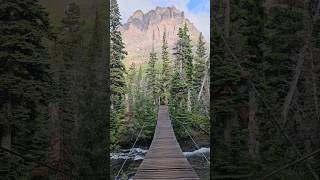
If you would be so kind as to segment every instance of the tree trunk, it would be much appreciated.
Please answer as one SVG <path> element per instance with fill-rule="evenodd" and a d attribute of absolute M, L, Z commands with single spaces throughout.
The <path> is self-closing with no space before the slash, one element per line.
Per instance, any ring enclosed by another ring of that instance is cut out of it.
<path fill-rule="evenodd" d="M 311 67 L 312 84 L 313 94 L 313 97 L 315 106 L 316 116 L 316 121 L 318 122 L 320 118 L 319 117 L 319 113 L 318 96 L 317 83 L 315 69 L 314 65 L 313 52 L 313 47 L 312 43 L 308 42 L 310 43 L 310 48 L 309 46 L 310 50 L 309 49 L 310 53 Z"/>
<path fill-rule="evenodd" d="M 320 7 L 320 0 L 318 0 L 317 6 L 315 11 L 315 15 L 313 17 L 313 24 L 319 19 Z"/>
<path fill-rule="evenodd" d="M 224 11 L 224 34 L 227 41 L 228 41 L 230 34 L 230 0 L 225 0 L 223 1 Z M 225 121 L 224 135 L 226 146 L 229 148 L 231 148 L 231 142 L 232 136 L 231 138 L 232 128 L 232 120 L 233 116 L 229 116 Z M 231 112 L 229 113 L 233 113 L 235 112 Z"/>
<path fill-rule="evenodd" d="M 200 89 L 197 100 L 198 100 L 198 103 L 200 101 L 202 93 L 203 93 L 205 82 L 206 84 L 207 79 L 207 75 L 208 75 L 207 71 L 206 71 L 202 81 Z"/>
<path fill-rule="evenodd" d="M 12 128 L 9 126 L 5 126 L 7 127 L 2 128 L 1 137 L 1 147 L 11 150 L 12 140 Z"/>
<path fill-rule="evenodd" d="M 283 105 L 282 115 L 283 117 L 283 124 L 284 126 L 287 122 L 288 114 L 292 100 L 293 100 L 293 96 L 297 88 L 297 84 L 303 67 L 304 61 L 304 55 L 306 50 L 306 46 L 305 44 L 302 50 L 299 54 L 298 61 L 293 79 L 290 84 L 290 86 L 287 94 L 285 98 L 285 101 Z"/>
<path fill-rule="evenodd" d="M 309 17 L 304 18 L 306 19 L 303 25 L 309 29 L 306 30 L 307 34 L 306 39 L 303 47 L 299 54 L 296 69 L 292 82 L 290 83 L 290 87 L 284 102 L 282 113 L 283 118 L 283 122 L 284 126 L 287 122 L 287 119 L 288 113 L 293 96 L 297 88 L 298 79 L 299 79 L 303 66 L 305 58 L 305 53 L 308 47 L 308 42 L 310 43 L 312 40 L 313 27 L 315 22 L 319 19 L 320 1 L 318 1 L 315 13 L 310 23 Z"/>
<path fill-rule="evenodd" d="M 52 160 L 54 163 L 58 163 L 60 160 L 60 144 L 61 146 L 60 137 L 60 133 L 59 114 L 59 106 L 57 102 L 52 102 L 50 103 L 49 104 L 49 122 L 51 123 L 53 131 L 53 134 L 51 138 L 51 148 Z"/>
<path fill-rule="evenodd" d="M 10 124 L 6 124 L 2 129 L 1 136 L 1 147 L 11 150 L 12 142 L 12 128 Z M 10 121 L 11 123 L 12 115 L 12 108 L 10 102 L 5 106 L 6 108 L 6 117 L 9 123 Z"/>
<path fill-rule="evenodd" d="M 229 37 L 230 27 L 230 0 L 224 0 L 224 32 L 225 36 L 228 40 Z"/>
<path fill-rule="evenodd" d="M 227 116 L 226 121 L 225 119 L 224 134 L 224 140 L 227 147 L 228 148 L 230 149 L 231 147 L 231 141 L 232 137 L 231 139 L 232 127 L 232 114 L 231 116 Z"/>
<path fill-rule="evenodd" d="M 187 104 L 188 108 L 188 111 L 191 112 L 191 91 L 189 87 L 188 89 L 188 106 Z"/>
<path fill-rule="evenodd" d="M 250 155 L 255 159 L 258 157 L 259 151 L 259 142 L 257 141 L 258 129 L 258 124 L 255 116 L 256 116 L 257 107 L 255 91 L 254 91 L 253 87 L 250 86 L 249 93 L 249 120 L 248 124 L 249 138 L 248 146 Z"/>

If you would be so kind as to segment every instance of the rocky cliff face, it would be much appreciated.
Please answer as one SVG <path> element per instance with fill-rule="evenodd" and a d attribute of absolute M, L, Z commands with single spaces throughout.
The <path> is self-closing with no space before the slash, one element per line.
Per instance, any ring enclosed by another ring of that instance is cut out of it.
<path fill-rule="evenodd" d="M 150 11 L 145 14 L 140 10 L 135 11 L 132 16 L 128 19 L 127 23 L 122 26 L 120 30 L 125 44 L 128 55 L 126 59 L 126 64 L 132 64 L 130 63 L 140 64 L 145 62 L 148 60 L 150 51 L 151 51 L 154 37 L 154 48 L 157 53 L 157 57 L 160 58 L 161 54 L 162 37 L 164 32 L 166 32 L 170 53 L 171 55 L 173 51 L 172 49 L 177 41 L 178 37 L 177 35 L 180 26 L 181 28 L 186 23 L 189 29 L 189 33 L 193 44 L 196 44 L 200 33 L 192 23 L 184 16 L 184 12 L 180 11 L 174 7 L 156 7 L 156 9 Z"/>

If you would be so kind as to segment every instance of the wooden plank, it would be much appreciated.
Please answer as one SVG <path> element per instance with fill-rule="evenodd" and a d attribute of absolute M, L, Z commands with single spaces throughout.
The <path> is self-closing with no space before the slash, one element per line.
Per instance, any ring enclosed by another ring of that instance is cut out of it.
<path fill-rule="evenodd" d="M 200 179 L 191 166 L 188 161 L 184 156 L 174 134 L 170 118 L 169 119 L 168 108 L 167 106 L 160 106 L 159 108 L 157 124 L 153 140 L 147 154 L 146 154 L 145 158 L 139 167 L 136 174 L 133 178 L 135 180 L 144 180 L 148 179 L 152 180 L 161 179 L 175 179 L 196 180 Z"/>

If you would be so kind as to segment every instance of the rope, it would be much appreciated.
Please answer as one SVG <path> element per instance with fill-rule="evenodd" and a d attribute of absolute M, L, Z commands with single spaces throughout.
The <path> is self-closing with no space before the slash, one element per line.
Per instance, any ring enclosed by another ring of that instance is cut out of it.
<path fill-rule="evenodd" d="M 180 123 L 187 133 L 190 138 L 197 148 L 199 151 L 200 149 L 198 145 L 189 133 L 189 131 L 187 129 L 180 120 L 176 119 L 179 123 L 180 121 Z M 200 152 L 203 156 L 209 165 L 210 165 L 210 162 L 204 154 L 200 151 Z"/>
<path fill-rule="evenodd" d="M 49 169 L 53 170 L 53 171 L 66 175 L 70 177 L 76 178 L 77 177 L 73 175 L 65 172 L 59 169 L 55 168 L 51 166 L 41 162 L 33 159 L 29 157 L 27 157 L 17 152 L 15 152 L 6 148 L 2 147 L 0 147 L 0 151 L 1 150 L 5 152 L 9 153 L 22 158 L 26 160 L 32 161 L 33 162 L 41 166 L 46 167 Z"/>
<path fill-rule="evenodd" d="M 144 122 L 142 127 L 133 145 L 130 150 L 129 155 L 132 153 L 132 150 L 136 144 L 138 140 L 145 125 L 145 122 Z M 117 174 L 118 175 L 114 178 L 117 179 L 118 178 L 125 164 L 129 158 L 126 158 Z"/>

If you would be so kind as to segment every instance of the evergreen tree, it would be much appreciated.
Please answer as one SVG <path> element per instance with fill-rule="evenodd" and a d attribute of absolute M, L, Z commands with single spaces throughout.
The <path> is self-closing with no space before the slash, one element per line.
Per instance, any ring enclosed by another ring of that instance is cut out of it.
<path fill-rule="evenodd" d="M 143 92 L 143 84 L 142 69 L 140 65 L 139 68 L 135 83 L 136 86 L 135 91 L 135 97 L 138 97 L 140 92 Z"/>
<path fill-rule="evenodd" d="M 44 44 L 44 39 L 49 37 L 49 22 L 47 14 L 36 0 L 27 0 L 23 1 L 9 0 L 0 2 L 0 9 L 1 13 L 0 18 L 0 49 L 1 53 L 0 57 L 1 61 L 0 74 L 0 135 L 1 147 L 11 150 L 37 161 L 41 161 L 46 160 L 48 149 L 48 142 L 46 130 L 48 121 L 46 121 L 47 113 L 48 97 L 51 97 L 51 78 L 49 75 L 49 63 L 47 59 L 47 48 Z M 1 170 L 1 178 L 6 179 L 31 179 L 31 171 L 35 170 L 38 166 L 8 153 L 0 152 L 1 161 L 0 166 L 7 168 Z M 45 177 L 45 172 L 41 170 L 40 174 Z"/>
<path fill-rule="evenodd" d="M 122 42 L 122 38 L 119 29 L 121 25 L 120 19 L 121 21 L 120 15 L 119 8 L 116 0 L 111 0 L 110 15 L 110 29 L 111 43 L 110 41 L 111 50 L 110 55 L 111 53 L 111 60 L 110 64 L 111 72 L 110 70 L 111 74 L 110 80 L 111 78 L 112 103 L 111 101 L 112 107 L 113 105 L 115 110 L 121 108 L 121 105 L 124 97 L 123 97 L 125 93 L 125 81 L 124 77 L 125 71 L 125 67 L 122 61 L 127 53 L 127 52 L 124 51 L 124 43 Z"/>
<path fill-rule="evenodd" d="M 183 54 L 183 66 L 186 76 L 186 82 L 187 82 L 189 87 L 193 86 L 192 85 L 193 77 L 193 61 L 192 48 L 190 36 L 188 30 L 187 24 L 185 24 L 183 28 L 183 32 L 181 38 L 180 36 L 183 46 L 182 52 Z"/>
<path fill-rule="evenodd" d="M 256 160 L 259 158 L 260 150 L 258 135 L 259 137 L 259 131 L 258 114 L 260 110 L 261 104 L 255 89 L 257 88 L 260 92 L 264 92 L 265 88 L 264 59 L 264 53 L 262 48 L 264 44 L 264 37 L 265 13 L 265 9 L 263 4 L 264 0 L 253 1 L 249 0 L 247 1 L 243 1 L 241 5 L 242 9 L 241 34 L 245 37 L 244 44 L 245 49 L 244 52 L 245 59 L 242 63 L 245 71 L 249 73 L 250 78 L 251 82 L 248 82 L 248 107 L 249 113 L 248 132 L 249 138 L 248 143 L 248 147 L 251 158 Z M 251 14 L 253 10 L 255 13 Z M 251 83 L 253 81 L 254 85 Z"/>
<path fill-rule="evenodd" d="M 77 70 L 75 65 L 79 63 L 78 53 L 80 48 L 80 43 L 82 38 L 80 32 L 81 25 L 80 20 L 80 9 L 78 5 L 74 3 L 70 3 L 65 11 L 65 15 L 62 20 L 61 23 L 60 31 L 57 42 L 57 49 L 59 54 L 57 63 L 59 68 L 58 82 L 56 83 L 58 86 L 58 90 L 57 94 L 59 103 L 59 121 L 56 126 L 59 126 L 57 134 L 59 140 L 58 144 L 60 149 L 57 149 L 59 155 L 58 159 L 53 160 L 58 164 L 60 169 L 63 169 L 67 171 L 71 171 L 73 167 L 73 157 L 67 155 L 74 151 L 74 143 L 75 143 L 73 138 L 75 125 L 78 121 L 76 112 L 78 103 L 76 102 L 78 91 L 79 90 L 76 85 L 78 81 L 76 74 Z M 63 179 L 67 177 L 61 173 L 59 178 Z"/>
<path fill-rule="evenodd" d="M 144 94 L 142 93 L 144 92 L 139 92 L 133 107 L 133 134 L 137 135 L 143 126 L 144 126 L 142 133 L 141 133 L 139 141 L 146 144 L 150 144 L 152 140 L 152 136 L 153 136 L 156 124 L 156 118 L 157 120 L 156 113 L 156 109 L 152 98 Z M 134 141 L 134 139 L 131 140 Z"/>
<path fill-rule="evenodd" d="M 308 123 L 315 125 L 311 119 L 316 119 L 317 88 L 314 88 L 316 84 L 313 77 L 317 62 L 312 60 L 312 51 L 308 51 L 306 47 L 312 47 L 310 35 L 312 31 L 312 24 L 309 15 L 317 15 L 309 9 L 314 9 L 317 3 L 301 1 L 277 1 L 273 4 L 265 7 L 264 1 L 235 1 L 231 3 L 230 35 L 224 34 L 224 39 L 214 32 L 211 41 L 213 45 L 210 53 L 213 57 L 211 73 L 212 106 L 214 115 L 214 129 L 215 153 L 214 158 L 216 162 L 212 172 L 217 175 L 229 175 L 233 177 L 245 176 L 249 178 L 257 178 L 271 171 L 275 170 L 274 166 L 282 166 L 295 160 L 299 153 L 311 152 L 317 148 L 310 146 L 310 139 L 304 137 L 314 135 L 312 128 L 308 128 L 308 133 L 297 133 L 299 124 L 305 127 L 305 118 L 309 119 Z M 305 167 L 293 169 L 289 168 L 281 171 L 268 178 L 281 179 L 300 179 L 314 177 L 317 167 L 316 158 L 307 162 Z M 290 90 L 296 88 L 288 106 L 288 124 L 277 125 L 283 117 L 284 105 L 288 98 Z M 223 13 L 224 23 L 228 23 L 227 15 Z M 230 49 L 237 58 L 230 57 Z M 249 83 L 248 79 L 255 84 L 255 88 Z M 225 24 L 224 33 L 229 32 Z M 237 67 L 238 59 L 242 68 Z M 306 167 L 308 171 L 302 170 Z M 217 30 L 222 28 L 213 28 Z"/>
<path fill-rule="evenodd" d="M 194 80 L 193 78 L 194 83 L 194 87 L 197 93 L 198 92 L 200 91 L 202 79 L 204 75 L 205 69 L 207 65 L 205 61 L 206 61 L 206 53 L 205 42 L 202 33 L 200 33 L 198 42 L 197 46 L 196 55 L 194 59 Z"/>
<path fill-rule="evenodd" d="M 150 94 L 154 102 L 154 104 L 157 104 L 158 99 L 157 76 L 158 73 L 156 69 L 156 63 L 157 59 L 156 54 L 154 51 L 154 49 L 153 48 L 151 54 L 150 52 L 150 57 L 148 62 L 148 66 L 146 74 L 147 83 L 147 87 Z"/>
<path fill-rule="evenodd" d="M 191 113 L 191 93 L 193 89 L 193 59 L 191 41 L 188 32 L 188 28 L 186 24 L 181 28 L 179 28 L 178 36 L 178 40 L 175 48 L 175 53 L 176 59 L 174 63 L 174 71 L 173 75 L 171 79 L 170 94 L 170 102 L 175 102 L 172 109 L 173 111 L 177 111 L 174 114 L 181 110 L 186 108 Z M 177 93 L 180 92 L 180 96 L 177 101 L 173 101 L 175 94 L 173 93 Z M 180 106 L 183 104 L 187 104 L 187 107 Z M 183 87 L 186 89 L 179 89 Z M 182 93 L 186 91 L 186 94 Z"/>
<path fill-rule="evenodd" d="M 122 38 L 119 29 L 121 25 L 120 19 L 121 20 L 118 4 L 116 0 L 111 0 L 110 5 L 110 35 L 111 39 L 110 46 L 110 73 L 111 95 L 111 122 L 110 126 L 111 132 L 111 149 L 115 149 L 118 140 L 123 129 L 125 118 L 125 101 L 126 85 L 124 76 L 125 72 L 125 67 L 122 61 L 127 53 L 124 49 L 124 43 L 122 42 Z"/>
<path fill-rule="evenodd" d="M 169 83 L 171 74 L 170 69 L 170 63 L 168 49 L 168 44 L 166 38 L 166 34 L 165 31 L 163 35 L 162 48 L 162 63 L 161 82 L 161 99 L 166 105 L 168 102 L 168 97 Z"/>
<path fill-rule="evenodd" d="M 128 91 L 128 107 L 129 119 L 130 117 L 129 121 L 131 120 L 132 112 L 132 108 L 134 103 L 135 97 L 134 98 L 135 94 L 136 86 L 135 82 L 136 72 L 136 68 L 134 63 L 132 63 L 129 69 L 129 71 L 127 77 L 128 85 L 127 83 Z"/>
<path fill-rule="evenodd" d="M 81 84 L 78 88 L 81 88 L 82 90 L 77 98 L 79 104 L 79 114 L 77 118 L 77 122 L 74 128 L 75 133 L 73 135 L 74 145 L 72 159 L 75 171 L 74 171 L 80 179 L 99 179 L 106 176 L 105 167 L 100 165 L 106 164 L 105 156 L 106 148 L 105 130 L 106 126 L 107 108 L 106 99 L 108 98 L 107 94 L 107 88 L 105 84 L 106 79 L 106 55 L 103 50 L 105 47 L 106 38 L 105 37 L 105 27 L 101 17 L 103 17 L 101 13 L 97 10 L 92 33 L 92 36 L 88 45 L 87 56 L 82 63 L 83 70 L 80 72 L 84 74 Z"/>
<path fill-rule="evenodd" d="M 210 98 L 214 99 L 211 104 L 211 109 L 214 117 L 213 124 L 214 124 L 213 139 L 216 143 L 216 147 L 215 148 L 216 154 L 213 158 L 216 163 L 213 166 L 213 173 L 217 175 L 228 175 L 237 177 L 239 175 L 246 175 L 246 167 L 247 160 L 245 159 L 246 155 L 242 149 L 246 149 L 240 145 L 240 142 L 244 142 L 245 140 L 242 133 L 241 119 L 238 115 L 242 110 L 241 106 L 246 100 L 246 96 L 242 90 L 245 82 L 242 78 L 242 74 L 233 60 L 224 51 L 224 45 L 221 39 L 222 33 L 217 31 L 218 27 L 213 26 L 213 35 L 211 40 L 212 46 L 210 54 L 212 61 L 211 66 L 214 67 L 210 73 L 211 79 L 211 94 Z"/>

